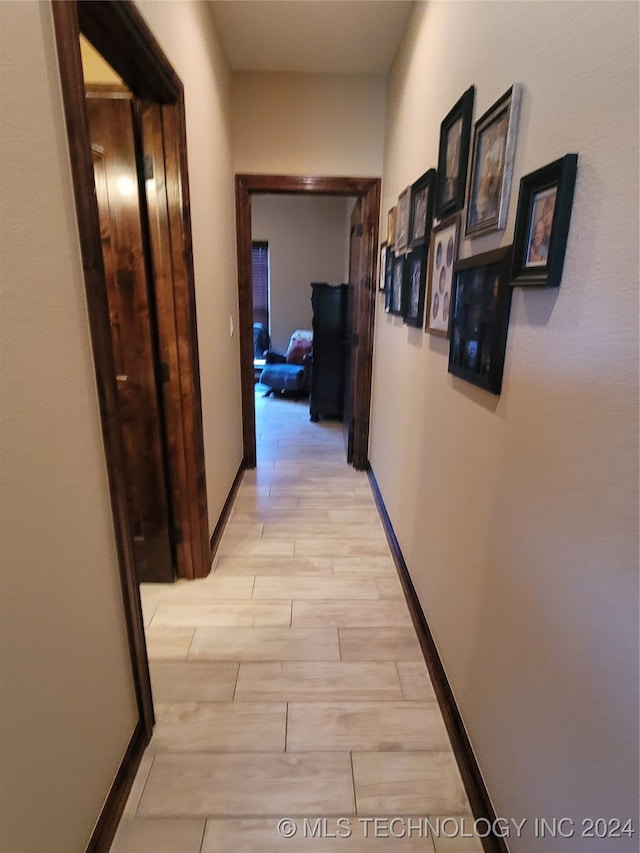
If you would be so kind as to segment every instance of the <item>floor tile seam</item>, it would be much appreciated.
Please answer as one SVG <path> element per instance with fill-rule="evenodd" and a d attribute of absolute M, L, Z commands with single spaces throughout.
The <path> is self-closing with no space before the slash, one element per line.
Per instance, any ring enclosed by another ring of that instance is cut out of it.
<path fill-rule="evenodd" d="M 148 753 L 152 756 L 145 777 L 134 811 L 134 817 L 137 816 L 138 812 L 146 791 L 152 769 L 155 763 L 156 755 L 155 753 Z M 143 756 L 147 755 L 149 748 L 149 744 L 146 745 Z"/>

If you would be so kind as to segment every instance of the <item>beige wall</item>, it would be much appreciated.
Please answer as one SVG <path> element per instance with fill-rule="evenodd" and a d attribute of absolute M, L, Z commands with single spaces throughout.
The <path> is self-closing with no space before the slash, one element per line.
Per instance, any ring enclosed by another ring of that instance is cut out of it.
<path fill-rule="evenodd" d="M 348 246 L 344 236 L 348 234 L 348 225 L 345 221 L 345 199 L 340 197 L 267 195 L 254 195 L 252 199 L 252 238 L 269 242 L 270 267 L 270 318 L 272 349 L 285 353 L 292 331 L 299 328 L 311 329 L 312 319 L 310 282 L 338 284 L 346 280 L 345 273 L 348 269 Z"/>
<path fill-rule="evenodd" d="M 499 399 L 447 374 L 448 342 L 405 327 L 378 307 L 370 459 L 499 816 L 533 817 L 638 817 L 638 742 L 638 6 L 626 3 L 430 3 L 417 6 L 393 68 L 388 101 L 383 212 L 393 204 L 399 192 L 436 162 L 440 120 L 470 83 L 476 84 L 476 118 L 515 81 L 525 85 L 507 231 L 464 244 L 465 256 L 511 242 L 519 177 L 573 150 L 579 153 L 578 178 L 562 286 L 556 291 L 514 290 L 502 395 Z M 550 846 L 530 834 L 510 841 L 512 851 L 636 851 L 637 840 L 589 842 L 577 835 Z"/>
<path fill-rule="evenodd" d="M 197 2 L 137 2 L 138 6 L 182 81 L 185 89 L 185 98 L 196 296 L 204 429 L 206 473 L 210 530 L 216 524 L 243 455 L 242 447 L 234 188 L 230 131 L 230 73 L 205 3 Z"/>
<path fill-rule="evenodd" d="M 1 309 L 1 405 L 0 413 L 2 556 L 0 608 L 1 692 L 2 698 L 0 800 L 2 810 L 0 848 L 13 853 L 67 853 L 84 850 L 138 719 L 128 652 L 100 426 L 62 106 L 49 5 L 36 3 L 2 3 L 2 129 L 0 187 L 2 240 Z"/>
<path fill-rule="evenodd" d="M 232 122 L 234 170 L 238 173 L 284 174 L 330 176 L 380 176 L 382 171 L 386 77 L 373 75 L 321 75 L 243 72 L 234 74 Z"/>

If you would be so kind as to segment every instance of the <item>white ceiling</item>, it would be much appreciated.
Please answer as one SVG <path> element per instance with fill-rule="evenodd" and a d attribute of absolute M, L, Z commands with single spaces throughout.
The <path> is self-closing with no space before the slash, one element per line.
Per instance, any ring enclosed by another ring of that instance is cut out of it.
<path fill-rule="evenodd" d="M 280 71 L 314 73 L 362 73 L 385 74 L 389 68 L 413 5 L 413 0 L 208 0 L 212 15 L 232 71 Z"/>

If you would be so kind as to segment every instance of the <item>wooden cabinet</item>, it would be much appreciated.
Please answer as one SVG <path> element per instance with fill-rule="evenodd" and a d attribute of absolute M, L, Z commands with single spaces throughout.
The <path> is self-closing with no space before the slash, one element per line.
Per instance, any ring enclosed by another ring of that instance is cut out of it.
<path fill-rule="evenodd" d="M 313 347 L 311 363 L 310 396 L 310 419 L 315 422 L 322 416 L 343 420 L 345 365 L 347 285 L 332 286 L 324 283 L 312 283 L 313 337 Z"/>

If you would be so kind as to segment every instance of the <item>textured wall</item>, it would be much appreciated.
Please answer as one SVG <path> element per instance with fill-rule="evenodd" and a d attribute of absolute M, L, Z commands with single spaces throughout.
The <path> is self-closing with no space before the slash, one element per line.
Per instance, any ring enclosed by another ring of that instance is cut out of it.
<path fill-rule="evenodd" d="M 1 313 L 1 436 L 2 558 L 0 607 L 1 691 L 2 702 L 0 796 L 2 811 L 0 849 L 17 853 L 67 853 L 84 850 L 138 719 L 129 661 L 91 351 L 63 113 L 49 3 L 2 3 L 2 128 L 0 188 L 2 240 Z"/>
<path fill-rule="evenodd" d="M 340 197 L 285 196 L 280 195 L 254 195 L 252 199 L 252 238 L 269 241 L 270 267 L 270 318 L 272 345 L 275 350 L 285 353 L 292 331 L 298 328 L 311 329 L 312 320 L 310 283 L 314 281 L 338 284 L 344 281 L 345 270 L 348 266 L 348 246 L 344 236 L 348 233 L 348 225 L 345 221 L 345 199 Z"/>
<path fill-rule="evenodd" d="M 507 231 L 464 243 L 463 256 L 512 242 L 519 177 L 573 150 L 579 153 L 578 179 L 562 286 L 555 292 L 514 290 L 502 395 L 499 399 L 447 374 L 448 342 L 408 328 L 378 307 L 370 458 L 498 814 L 517 817 L 637 817 L 638 778 L 638 6 L 626 3 L 433 3 L 417 5 L 392 70 L 388 97 L 383 212 L 395 203 L 398 193 L 437 161 L 439 122 L 470 83 L 476 84 L 476 119 L 515 81 L 525 85 Z M 509 840 L 512 851 L 617 851 L 637 849 L 637 840 L 591 841 L 577 837 L 553 844 L 533 839 Z"/>
<path fill-rule="evenodd" d="M 386 78 L 374 75 L 321 75 L 241 72 L 233 75 L 233 97 L 232 122 L 234 170 L 239 173 L 347 176 L 380 176 L 382 171 Z"/>

